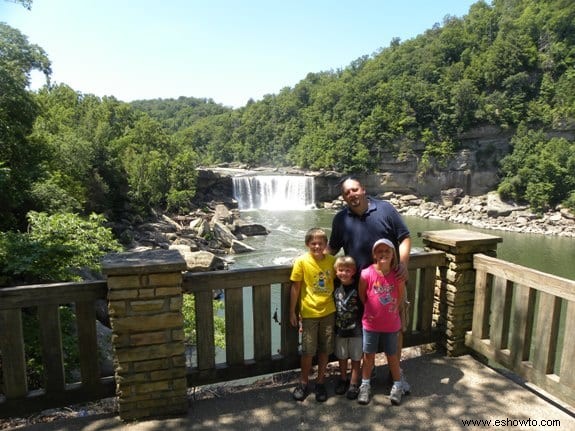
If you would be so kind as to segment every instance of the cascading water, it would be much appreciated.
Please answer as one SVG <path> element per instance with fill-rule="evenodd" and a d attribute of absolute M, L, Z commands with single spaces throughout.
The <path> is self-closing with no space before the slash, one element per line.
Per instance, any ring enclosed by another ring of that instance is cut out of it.
<path fill-rule="evenodd" d="M 238 201 L 239 210 L 257 209 L 278 210 L 303 210 L 313 208 L 315 204 L 314 183 L 313 177 L 303 176 L 279 175 L 261 175 L 257 176 L 245 176 L 233 177 L 234 198 Z"/>

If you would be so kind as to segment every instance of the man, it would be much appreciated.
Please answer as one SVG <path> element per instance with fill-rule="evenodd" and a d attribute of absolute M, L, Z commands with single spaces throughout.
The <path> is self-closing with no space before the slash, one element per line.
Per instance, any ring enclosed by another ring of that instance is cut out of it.
<path fill-rule="evenodd" d="M 348 206 L 336 214 L 332 222 L 332 229 L 328 249 L 331 254 L 336 254 L 342 247 L 345 254 L 354 257 L 358 268 L 357 275 L 372 263 L 372 257 L 371 252 L 373 244 L 380 238 L 386 238 L 392 241 L 399 255 L 398 275 L 407 283 L 408 273 L 408 266 L 411 248 L 411 240 L 409 231 L 404 221 L 393 205 L 389 202 L 371 198 L 366 195 L 366 191 L 357 177 L 349 176 L 341 181 L 341 194 Z"/>

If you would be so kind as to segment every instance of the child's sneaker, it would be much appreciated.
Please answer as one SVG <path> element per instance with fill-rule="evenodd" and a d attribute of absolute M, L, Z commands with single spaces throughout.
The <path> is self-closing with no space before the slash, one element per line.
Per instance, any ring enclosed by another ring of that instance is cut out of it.
<path fill-rule="evenodd" d="M 357 400 L 358 403 L 364 405 L 368 404 L 370 401 L 371 393 L 371 389 L 370 385 L 362 384 L 359 389 Z"/>
<path fill-rule="evenodd" d="M 409 395 L 411 391 L 411 387 L 409 383 L 405 380 L 403 376 L 402 375 L 401 385 L 402 383 L 403 393 L 405 395 Z"/>
<path fill-rule="evenodd" d="M 296 386 L 292 394 L 294 399 L 298 401 L 304 401 L 307 396 L 309 392 L 309 390 L 308 385 L 304 385 L 304 384 L 300 382 Z"/>
<path fill-rule="evenodd" d="M 346 398 L 350 400 L 353 400 L 358 398 L 359 392 L 359 386 L 356 384 L 350 384 L 348 389 L 346 393 Z"/>
<path fill-rule="evenodd" d="M 395 382 L 392 387 L 391 390 L 389 397 L 390 400 L 393 405 L 400 405 L 403 393 L 404 393 L 403 384 L 402 382 Z"/>
<path fill-rule="evenodd" d="M 320 384 L 316 383 L 315 388 L 315 393 L 316 401 L 321 402 L 325 402 L 328 398 L 325 384 Z"/>
<path fill-rule="evenodd" d="M 335 388 L 335 393 L 339 395 L 342 395 L 347 392 L 346 391 L 348 387 L 349 381 L 340 378 Z"/>

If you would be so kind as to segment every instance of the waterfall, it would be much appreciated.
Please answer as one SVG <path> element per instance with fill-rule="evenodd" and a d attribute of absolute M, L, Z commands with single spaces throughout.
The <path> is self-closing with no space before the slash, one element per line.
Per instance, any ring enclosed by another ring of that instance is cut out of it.
<path fill-rule="evenodd" d="M 234 197 L 238 202 L 239 210 L 256 209 L 283 210 L 303 210 L 313 208 L 315 203 L 314 182 L 313 177 L 305 176 L 273 175 L 262 175 L 258 176 L 243 176 L 233 177 L 233 183 Z"/>

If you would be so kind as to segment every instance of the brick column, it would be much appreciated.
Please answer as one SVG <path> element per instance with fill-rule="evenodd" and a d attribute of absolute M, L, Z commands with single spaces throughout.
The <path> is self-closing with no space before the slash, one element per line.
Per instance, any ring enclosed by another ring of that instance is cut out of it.
<path fill-rule="evenodd" d="M 183 300 L 181 288 L 182 271 L 186 269 L 186 264 L 179 252 L 174 250 L 152 250 L 147 252 L 111 254 L 106 256 L 102 262 L 103 271 L 107 278 L 109 311 L 113 334 L 112 338 L 115 356 L 116 391 L 119 401 L 119 412 L 122 420 L 133 420 L 147 417 L 186 414 L 188 407 L 182 306 Z"/>
<path fill-rule="evenodd" d="M 497 243 L 503 241 L 501 237 L 489 235 L 464 229 L 452 229 L 454 230 L 426 231 L 421 234 L 426 250 L 438 250 L 446 252 L 447 266 L 438 268 L 435 286 L 434 313 L 433 319 L 442 336 L 441 345 L 445 349 L 448 356 L 459 356 L 468 352 L 465 343 L 465 333 L 471 329 L 472 322 L 475 284 L 475 272 L 473 268 L 473 254 L 480 253 L 494 257 L 496 256 Z"/>

